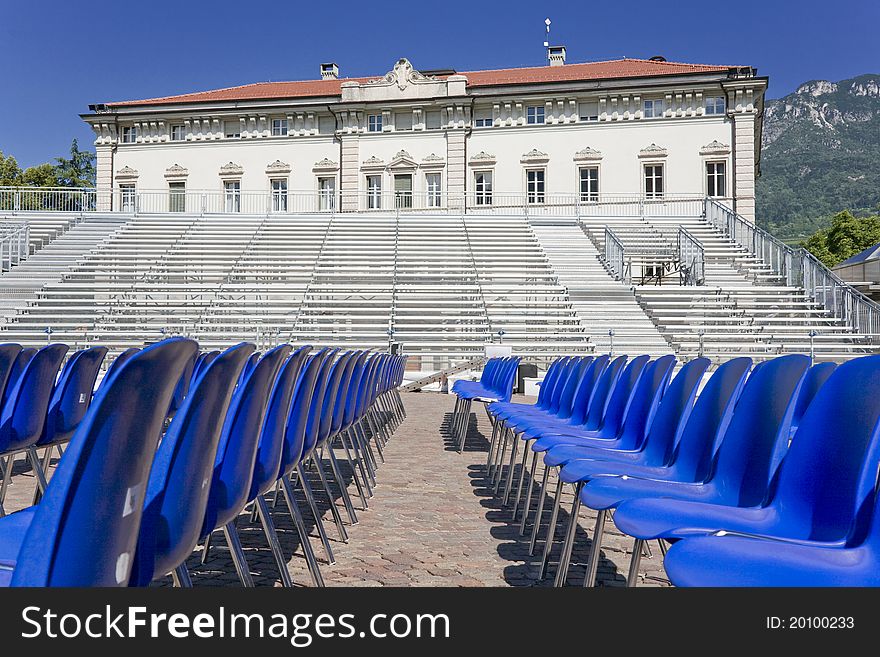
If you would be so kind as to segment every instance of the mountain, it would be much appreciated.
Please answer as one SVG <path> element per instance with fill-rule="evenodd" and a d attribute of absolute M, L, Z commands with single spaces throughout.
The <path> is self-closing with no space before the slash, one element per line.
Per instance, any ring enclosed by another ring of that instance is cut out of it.
<path fill-rule="evenodd" d="M 779 237 L 789 240 L 805 237 L 828 224 L 832 214 L 848 208 L 857 215 L 877 212 L 880 207 L 880 74 L 865 74 L 852 79 L 835 82 L 816 80 L 804 83 L 795 92 L 780 99 L 766 100 L 762 141 L 761 175 L 757 183 L 757 223 Z"/>

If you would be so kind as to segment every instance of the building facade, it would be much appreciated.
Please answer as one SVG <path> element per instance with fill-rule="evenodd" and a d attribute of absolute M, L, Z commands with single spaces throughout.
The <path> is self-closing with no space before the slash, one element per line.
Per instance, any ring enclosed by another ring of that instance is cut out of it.
<path fill-rule="evenodd" d="M 766 80 L 754 68 L 673 63 L 661 58 L 566 64 L 562 48 L 551 49 L 550 66 L 468 72 L 416 70 L 407 59 L 400 59 L 386 75 L 375 78 L 339 78 L 336 64 L 321 65 L 321 80 L 262 83 L 162 98 L 97 104 L 84 117 L 96 134 L 98 199 L 102 209 L 150 212 L 292 212 L 454 208 L 476 209 L 530 205 L 547 207 L 635 199 L 650 201 L 709 196 L 728 199 L 742 216 L 753 219 L 755 180 L 759 167 L 761 121 Z"/>

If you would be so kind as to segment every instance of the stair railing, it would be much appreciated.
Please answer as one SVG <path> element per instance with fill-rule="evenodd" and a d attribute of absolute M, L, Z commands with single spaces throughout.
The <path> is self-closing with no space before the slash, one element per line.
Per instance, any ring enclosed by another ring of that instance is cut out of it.
<path fill-rule="evenodd" d="M 605 263 L 616 280 L 629 284 L 630 280 L 630 268 L 629 263 L 626 259 L 624 244 L 611 228 L 605 225 L 604 254 Z"/>
<path fill-rule="evenodd" d="M 702 243 L 698 240 L 685 227 L 679 227 L 678 236 L 678 253 L 680 284 L 688 286 L 699 286 L 705 284 L 705 251 Z"/>

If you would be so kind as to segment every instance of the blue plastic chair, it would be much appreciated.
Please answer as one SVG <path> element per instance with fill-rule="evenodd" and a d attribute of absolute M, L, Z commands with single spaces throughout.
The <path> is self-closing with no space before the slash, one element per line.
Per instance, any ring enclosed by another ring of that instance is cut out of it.
<path fill-rule="evenodd" d="M 174 338 L 145 348 L 119 368 L 98 394 L 72 439 L 39 505 L 0 520 L 0 585 L 25 586 L 126 586 L 128 582 L 141 519 L 144 494 L 154 453 L 171 396 L 184 366 L 197 348 L 195 341 Z M 52 361 L 59 350 L 54 348 Z"/>
<path fill-rule="evenodd" d="M 104 383 L 104 381 L 109 381 L 114 373 L 119 368 L 132 357 L 137 354 L 140 350 L 139 348 L 132 347 L 125 350 L 118 355 L 116 357 L 109 366 L 107 371 L 99 384 L 97 390 L 99 390 Z"/>
<path fill-rule="evenodd" d="M 284 587 L 291 587 L 293 583 L 290 577 L 274 524 L 267 504 L 263 496 L 276 482 L 281 459 L 286 426 L 289 419 L 294 389 L 302 367 L 311 347 L 305 345 L 293 352 L 282 366 L 271 391 L 270 398 L 260 435 L 247 503 L 255 502 L 255 509 L 279 571 L 281 582 Z"/>
<path fill-rule="evenodd" d="M 256 364 L 245 378 L 241 379 L 230 404 L 219 440 L 200 539 L 206 539 L 215 529 L 222 529 L 241 583 L 248 588 L 254 585 L 234 524 L 246 503 L 251 481 L 260 433 L 269 399 L 269 394 L 282 364 L 290 352 L 290 345 L 280 345 L 267 352 Z M 252 354 L 247 362 L 254 360 Z"/>
<path fill-rule="evenodd" d="M 253 344 L 241 343 L 229 349 L 204 368 L 176 413 L 163 438 L 155 455 L 147 486 L 143 515 L 130 583 L 134 586 L 147 586 L 155 578 L 172 572 L 178 585 L 191 587 L 191 581 L 184 563 L 196 546 L 204 519 L 210 480 L 221 430 L 241 369 L 255 348 Z"/>
<path fill-rule="evenodd" d="M 22 349 L 21 345 L 11 343 L 0 344 L 0 391 L 5 391 L 8 382 L 15 366 L 15 364 Z M 16 374 L 20 375 L 20 371 Z"/>
<path fill-rule="evenodd" d="M 19 380 L 26 366 L 37 352 L 37 348 L 27 347 L 25 348 L 20 348 L 12 364 L 7 376 L 7 380 L 3 390 L 2 400 L 0 400 L 0 409 L 6 406 L 9 396 L 14 389 L 16 384 Z"/>
<path fill-rule="evenodd" d="M 46 490 L 46 482 L 35 446 L 42 434 L 50 401 L 60 366 L 68 349 L 64 344 L 53 344 L 42 348 L 28 361 L 17 380 L 8 391 L 6 402 L 0 413 L 0 459 L 8 456 L 6 474 L 0 487 L 0 501 L 4 497 L 8 480 L 11 476 L 15 455 L 24 451 L 33 469 L 40 493 Z M 0 514 L 4 513 L 0 505 Z"/>
<path fill-rule="evenodd" d="M 706 479 L 686 481 L 609 477 L 594 479 L 583 487 L 578 499 L 589 507 L 598 511 L 603 526 L 605 513 L 628 500 L 649 497 L 667 497 L 734 506 L 752 506 L 760 504 L 766 495 L 771 478 L 788 445 L 796 392 L 809 366 L 809 357 L 789 354 L 767 362 L 749 377 L 738 401 L 712 463 L 712 468 Z M 594 577 L 602 526 L 598 523 L 591 550 L 591 559 L 588 573 Z M 637 572 L 631 569 L 629 582 L 634 585 Z M 637 562 L 641 549 L 640 543 L 633 560 Z"/>
<path fill-rule="evenodd" d="M 172 418 L 182 404 L 189 391 L 190 386 L 193 379 L 193 375 L 196 363 L 199 355 L 194 353 L 190 363 L 189 361 L 182 374 L 174 393 L 168 412 L 168 417 Z"/>
<path fill-rule="evenodd" d="M 827 362 L 813 365 L 808 371 L 801 385 L 794 410 L 791 424 L 793 436 L 812 400 L 837 367 L 835 363 Z"/>

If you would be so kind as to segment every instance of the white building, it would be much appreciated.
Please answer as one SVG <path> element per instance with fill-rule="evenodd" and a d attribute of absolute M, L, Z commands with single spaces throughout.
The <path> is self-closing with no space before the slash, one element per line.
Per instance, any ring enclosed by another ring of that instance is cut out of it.
<path fill-rule="evenodd" d="M 564 48 L 550 48 L 550 66 L 468 72 L 415 70 L 407 59 L 400 59 L 386 75 L 377 78 L 339 79 L 336 64 L 322 64 L 320 80 L 269 82 L 161 98 L 96 104 L 83 117 L 96 131 L 99 208 L 148 212 L 299 212 L 409 208 L 503 207 L 512 205 L 561 206 L 607 200 L 716 196 L 730 199 L 739 214 L 753 219 L 764 91 L 768 82 L 751 67 L 683 64 L 657 58 L 566 64 Z"/>

